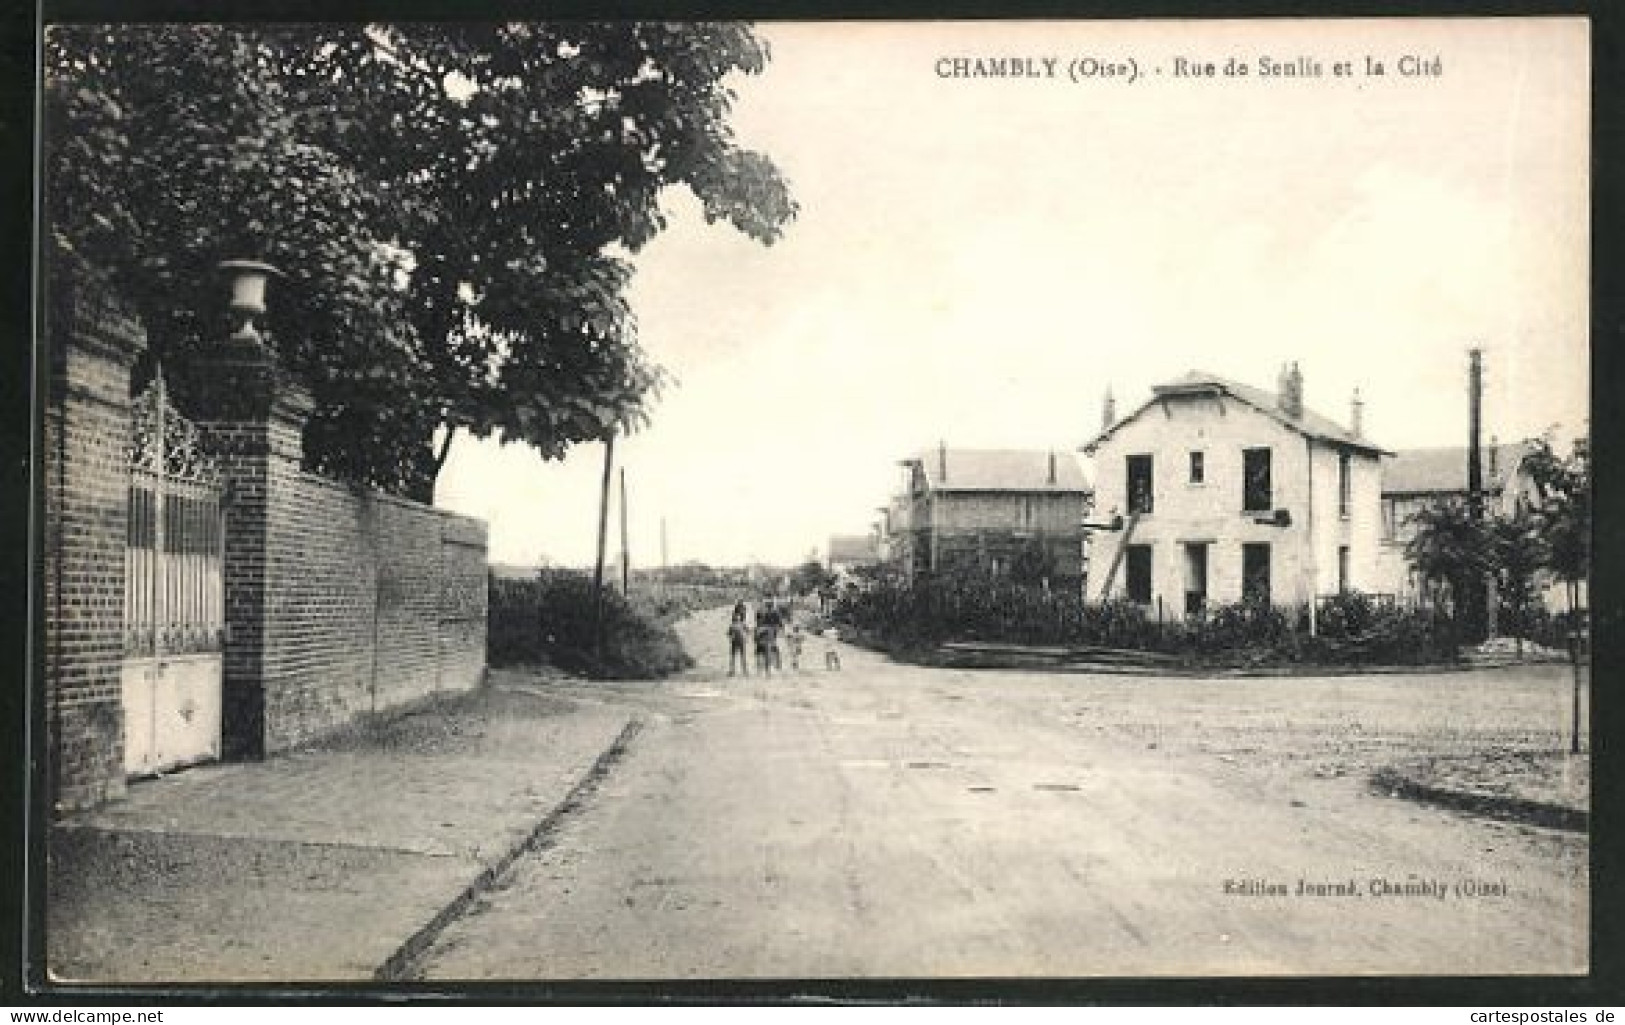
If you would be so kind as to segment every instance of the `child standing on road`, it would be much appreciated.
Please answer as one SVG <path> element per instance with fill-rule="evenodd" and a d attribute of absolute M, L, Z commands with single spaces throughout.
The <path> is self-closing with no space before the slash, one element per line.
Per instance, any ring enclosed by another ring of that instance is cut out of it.
<path fill-rule="evenodd" d="M 794 623 L 788 633 L 787 642 L 792 670 L 799 672 L 804 640 L 804 636 L 799 623 Z"/>
<path fill-rule="evenodd" d="M 773 667 L 772 649 L 776 646 L 773 627 L 763 622 L 763 614 L 758 614 L 754 635 L 755 657 L 758 669 L 763 676 L 770 677 Z"/>
<path fill-rule="evenodd" d="M 757 642 L 767 657 L 769 668 L 782 671 L 782 658 L 779 646 L 779 635 L 784 625 L 784 618 L 773 598 L 768 598 L 757 614 Z"/>
<path fill-rule="evenodd" d="M 746 611 L 744 603 L 740 601 L 734 608 L 727 633 L 729 644 L 729 676 L 735 675 L 736 659 L 739 669 L 745 676 L 749 676 L 749 665 L 746 644 L 749 631 L 746 621 Z"/>

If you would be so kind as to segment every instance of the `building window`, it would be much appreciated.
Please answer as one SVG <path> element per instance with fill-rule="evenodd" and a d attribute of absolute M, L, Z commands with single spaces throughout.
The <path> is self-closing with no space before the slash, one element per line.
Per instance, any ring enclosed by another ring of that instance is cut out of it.
<path fill-rule="evenodd" d="M 1149 604 L 1152 599 L 1152 545 L 1130 545 L 1127 550 L 1126 581 L 1126 589 L 1127 597 L 1130 601 L 1142 604 Z"/>
<path fill-rule="evenodd" d="M 1249 543 L 1243 545 L 1242 600 L 1268 604 L 1271 600 L 1270 544 L 1266 543 Z"/>
<path fill-rule="evenodd" d="M 1350 514 L 1351 504 L 1351 458 L 1349 453 L 1343 451 L 1339 454 L 1338 473 L 1338 507 L 1340 517 L 1347 518 Z"/>
<path fill-rule="evenodd" d="M 1200 451 L 1191 451 L 1189 455 L 1189 483 L 1194 484 L 1204 484 L 1205 476 L 1204 453 Z"/>
<path fill-rule="evenodd" d="M 1271 450 L 1267 448 L 1244 449 L 1244 497 L 1243 510 L 1249 512 L 1269 511 L 1273 508 L 1271 484 Z"/>
<path fill-rule="evenodd" d="M 1129 514 L 1151 514 L 1153 507 L 1153 466 L 1152 455 L 1130 455 L 1126 457 L 1127 506 Z"/>
<path fill-rule="evenodd" d="M 1391 542 L 1397 539 L 1398 503 L 1396 499 L 1385 499 L 1382 503 L 1382 539 L 1386 542 Z"/>
<path fill-rule="evenodd" d="M 1338 593 L 1342 594 L 1348 592 L 1350 585 L 1349 579 L 1350 569 L 1350 549 L 1348 545 L 1339 546 L 1337 567 L 1338 577 Z"/>

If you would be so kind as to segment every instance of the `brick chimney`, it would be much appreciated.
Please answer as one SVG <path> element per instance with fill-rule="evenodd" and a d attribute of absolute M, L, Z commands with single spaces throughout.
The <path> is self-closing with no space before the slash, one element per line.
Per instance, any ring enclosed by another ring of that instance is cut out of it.
<path fill-rule="evenodd" d="M 1283 367 L 1279 380 L 1278 407 L 1292 419 L 1300 419 L 1303 414 L 1303 381 L 1297 363 L 1294 362 Z"/>
<path fill-rule="evenodd" d="M 1117 419 L 1115 401 L 1112 391 L 1108 384 L 1103 399 L 1101 428 L 1102 432 L 1109 430 L 1115 425 Z"/>
<path fill-rule="evenodd" d="M 1363 437 L 1363 419 L 1364 403 L 1357 386 L 1353 393 L 1351 401 L 1350 432 L 1354 437 L 1359 438 Z"/>

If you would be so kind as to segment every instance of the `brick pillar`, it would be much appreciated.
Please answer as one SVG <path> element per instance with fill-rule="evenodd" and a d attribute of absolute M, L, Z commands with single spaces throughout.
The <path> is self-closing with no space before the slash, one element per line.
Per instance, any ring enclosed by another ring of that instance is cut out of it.
<path fill-rule="evenodd" d="M 223 672 L 223 756 L 229 759 L 261 758 L 266 752 L 267 621 L 276 560 L 272 557 L 276 518 L 300 472 L 303 452 L 302 430 L 314 406 L 309 391 L 280 367 L 274 353 L 257 341 L 232 336 L 175 376 L 178 405 L 195 421 L 205 447 L 219 459 L 225 491 L 224 579 L 226 631 Z"/>
<path fill-rule="evenodd" d="M 50 348 L 49 390 L 44 419 L 44 639 L 47 736 L 47 792 L 56 812 L 87 807 L 122 795 L 125 788 L 122 687 L 125 570 L 130 474 L 128 456 L 131 409 L 130 370 L 146 346 L 145 330 L 100 277 L 85 269 L 69 270 L 57 264 L 50 280 L 45 332 Z"/>

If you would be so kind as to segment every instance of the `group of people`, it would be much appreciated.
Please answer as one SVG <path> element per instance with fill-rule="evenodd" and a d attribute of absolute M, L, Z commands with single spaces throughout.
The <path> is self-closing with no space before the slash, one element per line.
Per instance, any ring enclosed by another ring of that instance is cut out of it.
<path fill-rule="evenodd" d="M 757 671 L 769 677 L 774 670 L 783 671 L 783 659 L 779 641 L 783 634 L 793 670 L 799 670 L 805 637 L 790 608 L 780 606 L 773 598 L 767 598 L 756 612 L 752 626 L 745 602 L 741 601 L 734 606 L 727 634 L 729 642 L 729 676 L 742 671 L 747 677 L 750 673 L 750 660 L 747 656 L 747 643 L 752 644 Z"/>

